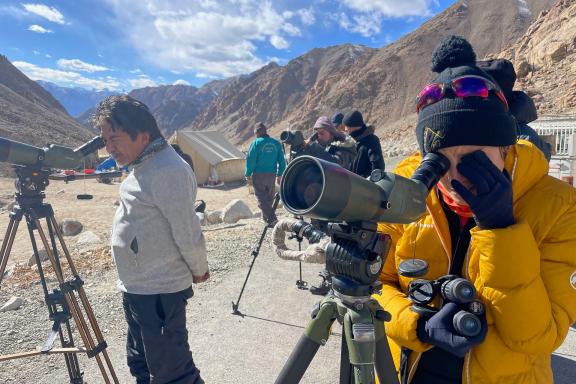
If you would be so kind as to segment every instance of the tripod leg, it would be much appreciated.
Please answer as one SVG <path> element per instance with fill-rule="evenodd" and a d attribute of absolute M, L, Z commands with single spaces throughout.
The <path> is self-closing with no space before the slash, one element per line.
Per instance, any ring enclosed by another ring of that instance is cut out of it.
<path fill-rule="evenodd" d="M 399 384 L 398 376 L 385 332 L 384 322 L 376 320 L 375 323 L 376 343 L 375 350 L 376 358 L 375 367 L 380 383 L 393 384 Z"/>
<path fill-rule="evenodd" d="M 93 340 L 87 324 L 75 295 L 73 293 L 73 289 L 82 285 L 76 273 L 75 277 L 77 278 L 74 283 L 66 283 L 60 266 L 49 245 L 45 234 L 37 217 L 33 217 L 33 221 L 41 239 L 64 295 L 66 303 L 74 319 L 79 333 L 88 351 L 88 357 L 95 357 L 100 370 L 106 384 L 110 383 L 108 376 L 100 357 L 99 352 L 104 351 L 106 346 L 105 342 L 96 346 Z M 50 221 L 51 214 L 48 219 L 49 231 L 51 228 Z M 70 266 L 71 257 L 68 260 Z M 53 236 L 52 231 L 49 235 Z"/>
<path fill-rule="evenodd" d="M 240 315 L 242 313 L 238 310 L 240 302 L 242 296 L 248 280 L 257 257 L 258 257 L 260 249 L 267 232 L 268 226 L 266 225 L 263 230 L 259 239 L 258 243 L 256 247 L 252 252 L 253 259 L 250 266 L 239 295 L 236 303 L 232 302 L 233 314 Z"/>
<path fill-rule="evenodd" d="M 319 306 L 319 310 L 315 317 L 309 322 L 304 332 L 275 382 L 277 384 L 289 384 L 298 383 L 301 379 L 321 345 L 323 345 L 327 342 L 329 335 L 329 331 L 332 324 L 338 316 L 337 306 L 333 298 L 327 297 L 320 302 Z"/>
<path fill-rule="evenodd" d="M 374 354 L 375 350 L 374 339 L 374 326 L 372 322 L 372 316 L 369 310 L 365 308 L 357 311 L 347 307 L 347 312 L 344 316 L 343 323 L 343 334 L 346 340 L 353 375 L 349 375 L 349 380 L 353 376 L 355 380 L 349 382 L 359 384 L 371 384 L 375 383 L 374 363 Z M 341 383 L 345 382 L 343 381 L 341 377 Z"/>
<path fill-rule="evenodd" d="M 351 373 L 352 373 L 349 354 L 346 337 L 345 330 L 343 327 L 341 342 L 340 369 L 340 384 L 354 384 L 354 379 Z"/>
<path fill-rule="evenodd" d="M 84 289 L 80 283 L 76 288 L 76 289 L 95 336 L 98 343 L 96 347 L 96 353 L 101 352 L 104 358 L 109 371 L 114 383 L 120 383 L 118 379 L 106 349 L 107 345 L 103 337 L 102 333 L 95 316 Z M 71 271 L 77 281 L 81 281 L 70 254 L 64 240 L 63 235 L 53 214 L 48 217 L 48 226 L 53 243 L 54 239 L 53 233 L 55 232 Z M 98 355 L 96 355 L 97 361 L 99 361 Z"/>
<path fill-rule="evenodd" d="M 15 220 L 11 217 L 10 221 L 7 228 L 0 252 L 0 286 L 3 279 L 10 252 L 15 238 L 16 233 L 18 228 L 19 222 Z"/>

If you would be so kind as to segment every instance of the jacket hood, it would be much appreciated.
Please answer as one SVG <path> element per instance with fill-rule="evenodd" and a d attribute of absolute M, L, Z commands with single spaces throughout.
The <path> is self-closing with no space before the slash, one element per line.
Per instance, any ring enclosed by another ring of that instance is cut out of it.
<path fill-rule="evenodd" d="M 525 92 L 521 91 L 512 91 L 512 97 L 508 100 L 511 102 L 509 106 L 510 108 L 510 112 L 516 119 L 518 123 L 522 124 L 522 123 L 526 124 L 535 120 L 538 118 L 537 111 L 535 105 L 533 101 Z"/>
<path fill-rule="evenodd" d="M 354 149 L 356 145 L 356 143 L 354 139 L 350 136 L 346 134 L 343 140 L 336 140 L 330 143 L 330 145 L 336 147 L 344 149 Z"/>

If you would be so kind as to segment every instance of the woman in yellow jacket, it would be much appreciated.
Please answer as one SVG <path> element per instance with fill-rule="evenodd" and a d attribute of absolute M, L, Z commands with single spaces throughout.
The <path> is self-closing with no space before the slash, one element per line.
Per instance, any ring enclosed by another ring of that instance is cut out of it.
<path fill-rule="evenodd" d="M 416 131 L 421 153 L 438 152 L 450 159 L 450 168 L 427 198 L 427 213 L 416 222 L 405 225 L 380 224 L 379 229 L 391 235 L 393 243 L 381 274 L 383 289 L 375 298 L 393 318 L 385 327 L 394 358 L 403 382 L 420 383 L 528 384 L 552 383 L 551 354 L 564 340 L 570 327 L 576 320 L 576 189 L 547 175 L 548 165 L 542 153 L 528 141 L 516 142 L 515 121 L 510 117 L 505 99 L 492 78 L 475 65 L 475 54 L 468 41 L 451 36 L 437 47 L 433 56 L 433 69 L 440 75 L 420 93 L 417 106 L 419 117 Z M 399 275 L 398 267 L 404 260 L 425 259 L 429 267 L 423 279 L 434 280 L 446 275 L 457 275 L 472 282 L 485 309 L 481 334 L 473 337 L 462 336 L 454 329 L 453 316 L 461 309 L 457 304 L 435 301 L 437 312 L 427 319 L 412 310 L 412 303 L 407 294 L 411 278 Z M 395 172 L 409 178 L 420 162 L 421 155 L 415 155 L 400 164 Z"/>

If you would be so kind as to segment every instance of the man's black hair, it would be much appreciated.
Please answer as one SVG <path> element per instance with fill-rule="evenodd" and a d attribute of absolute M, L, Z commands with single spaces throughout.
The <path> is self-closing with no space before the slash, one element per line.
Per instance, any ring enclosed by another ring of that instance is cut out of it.
<path fill-rule="evenodd" d="M 155 119 L 148 108 L 145 104 L 127 95 L 115 95 L 106 98 L 98 104 L 97 110 L 93 119 L 96 127 L 101 127 L 104 123 L 108 123 L 113 130 L 119 129 L 125 132 L 130 136 L 132 140 L 136 139 L 138 133 L 149 133 L 150 137 L 150 142 L 162 136 Z"/>

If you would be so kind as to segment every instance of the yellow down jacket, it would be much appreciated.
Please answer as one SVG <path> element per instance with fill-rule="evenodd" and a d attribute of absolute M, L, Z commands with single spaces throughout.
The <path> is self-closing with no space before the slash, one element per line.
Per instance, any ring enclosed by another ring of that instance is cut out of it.
<path fill-rule="evenodd" d="M 462 383 L 485 384 L 533 384 L 552 383 L 551 353 L 561 345 L 570 327 L 576 321 L 576 189 L 561 181 L 547 175 L 548 165 L 540 151 L 527 141 L 519 141 L 508 153 L 505 166 L 512 178 L 515 224 L 505 229 L 481 230 L 476 227 L 471 230 L 471 239 L 462 274 L 475 285 L 479 297 L 486 306 L 488 332 L 484 342 L 465 355 Z M 395 363 L 398 368 L 401 346 L 412 350 L 408 365 L 409 379 L 413 376 L 421 353 L 432 347 L 419 341 L 416 334 L 417 314 L 410 309 L 411 303 L 405 294 L 411 279 L 399 276 L 397 270 L 399 262 L 416 257 L 428 261 L 429 270 L 423 278 L 432 280 L 449 273 L 452 252 L 448 223 L 436 193 L 430 193 L 427 199 L 427 213 L 416 222 L 405 225 L 380 224 L 378 229 L 391 235 L 393 243 L 380 277 L 383 287 L 381 294 L 373 295 L 384 309 L 391 314 L 392 320 L 385 326 Z M 422 157 L 415 155 L 400 164 L 394 173 L 410 177 L 419 164 Z"/>

